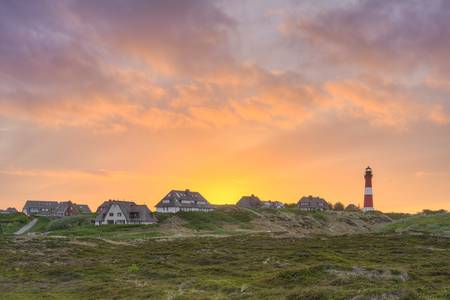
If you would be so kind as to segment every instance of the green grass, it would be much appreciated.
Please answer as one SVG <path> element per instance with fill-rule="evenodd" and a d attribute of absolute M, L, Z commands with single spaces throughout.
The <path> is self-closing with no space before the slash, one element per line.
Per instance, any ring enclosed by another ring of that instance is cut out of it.
<path fill-rule="evenodd" d="M 49 222 L 46 228 L 47 232 L 48 231 L 62 230 L 80 226 L 83 225 L 87 225 L 92 224 L 92 222 L 95 218 L 95 214 L 80 214 L 78 215 L 55 219 Z"/>
<path fill-rule="evenodd" d="M 158 237 L 162 234 L 153 230 L 158 227 L 155 225 L 142 225 L 138 224 L 126 225 L 108 225 L 96 226 L 89 224 L 85 224 L 81 225 L 63 229 L 53 230 L 48 233 L 51 235 L 57 236 L 78 237 L 86 237 L 107 239 L 116 240 L 122 240 L 145 239 Z"/>
<path fill-rule="evenodd" d="M 15 214 L 0 214 L 0 221 L 1 231 L 6 235 L 12 234 L 18 230 L 26 224 L 31 220 L 29 217 L 22 213 L 17 213 Z"/>
<path fill-rule="evenodd" d="M 183 220 L 187 222 L 186 227 L 195 230 L 202 230 L 211 231 L 220 230 L 222 226 L 227 224 L 232 225 L 242 225 L 248 223 L 256 217 L 256 216 L 253 212 L 249 210 L 229 208 L 230 209 L 221 209 L 215 210 L 211 212 L 179 212 L 174 214 Z"/>
<path fill-rule="evenodd" d="M 450 213 L 440 213 L 442 214 L 418 215 L 400 219 L 395 222 L 388 225 L 382 230 L 385 232 L 395 232 L 399 233 L 404 232 L 408 232 L 430 234 L 449 236 L 450 238 Z"/>
<path fill-rule="evenodd" d="M 51 219 L 47 217 L 42 217 L 40 216 L 35 218 L 39 219 L 38 220 L 36 224 L 32 228 L 30 231 L 31 232 L 46 232 L 48 226 L 51 221 Z"/>
<path fill-rule="evenodd" d="M 69 238 L 36 237 L 31 239 L 8 238 L 0 243 L 0 287 L 1 299 L 260 299 L 450 299 L 450 239 L 438 236 L 397 234 L 367 234 L 331 237 L 321 236 L 301 239 L 293 238 L 279 238 L 269 235 L 245 235 L 220 238 L 190 238 L 167 241 L 149 240 L 129 245 L 113 244 L 97 239 L 81 237 Z"/>
<path fill-rule="evenodd" d="M 389 213 L 383 213 L 392 219 L 395 220 L 397 220 L 405 218 L 412 216 L 411 214 L 405 213 L 400 213 L 393 212 Z"/>
<path fill-rule="evenodd" d="M 46 217 L 38 217 L 38 223 L 32 228 L 31 232 L 38 233 L 45 233 L 52 236 L 81 237 L 104 238 L 102 239 L 123 240 L 144 239 L 156 237 L 162 235 L 154 230 L 159 225 L 141 225 L 137 224 L 127 225 L 109 225 L 95 226 L 92 221 L 94 220 L 95 216 L 94 214 L 83 214 L 81 215 L 72 216 L 61 218 L 55 218 L 51 219 Z"/>

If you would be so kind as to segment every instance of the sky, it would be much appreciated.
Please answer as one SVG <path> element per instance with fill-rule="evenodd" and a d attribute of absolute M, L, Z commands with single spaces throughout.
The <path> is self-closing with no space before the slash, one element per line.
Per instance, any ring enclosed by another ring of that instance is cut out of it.
<path fill-rule="evenodd" d="M 363 171 L 369 164 L 373 169 L 374 206 L 381 211 L 415 212 L 424 209 L 450 209 L 450 1 L 438 0 L 392 1 L 388 0 L 280 1 L 93 0 L 29 1 L 0 0 L 0 208 L 14 206 L 20 209 L 27 199 L 66 200 L 89 204 L 93 210 L 106 199 L 129 200 L 153 206 L 172 189 L 189 189 L 199 191 L 213 204 L 235 203 L 243 195 L 255 194 L 263 199 L 295 203 L 304 195 L 318 195 L 330 202 L 362 204 L 364 189 Z"/>

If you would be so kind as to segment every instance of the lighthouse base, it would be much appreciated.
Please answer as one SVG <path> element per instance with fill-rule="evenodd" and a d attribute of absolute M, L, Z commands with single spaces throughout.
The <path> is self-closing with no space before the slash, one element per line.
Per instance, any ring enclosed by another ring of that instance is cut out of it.
<path fill-rule="evenodd" d="M 365 207 L 361 210 L 365 213 L 365 212 L 374 211 L 374 208 L 372 207 Z"/>

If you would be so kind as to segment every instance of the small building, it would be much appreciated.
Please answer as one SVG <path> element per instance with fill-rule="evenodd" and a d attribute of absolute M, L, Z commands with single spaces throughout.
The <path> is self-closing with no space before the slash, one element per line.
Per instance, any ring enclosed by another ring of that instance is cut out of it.
<path fill-rule="evenodd" d="M 330 206 L 328 202 L 324 199 L 319 197 L 314 197 L 310 195 L 308 196 L 302 197 L 297 204 L 298 208 L 302 209 L 303 210 L 329 210 Z"/>
<path fill-rule="evenodd" d="M 255 209 L 259 208 L 263 206 L 263 201 L 260 200 L 259 197 L 256 196 L 252 194 L 253 195 L 247 196 L 242 196 L 240 200 L 236 203 L 237 206 L 246 208 L 251 209 Z"/>
<path fill-rule="evenodd" d="M 153 224 L 157 223 L 157 219 L 153 215 L 150 210 L 146 205 L 138 205 L 134 202 L 129 201 L 109 200 L 100 205 L 97 211 L 97 215 L 95 221 L 95 225 L 99 226 L 107 224 Z"/>
<path fill-rule="evenodd" d="M 29 216 L 31 215 L 53 217 L 60 217 L 71 216 L 83 213 L 83 211 L 91 211 L 87 205 L 81 205 L 75 204 L 70 201 L 61 201 L 63 202 L 53 201 L 28 200 L 25 205 L 23 209 L 23 213 Z"/>
<path fill-rule="evenodd" d="M 74 205 L 71 201 L 68 201 L 64 202 L 60 202 L 56 208 L 55 213 L 55 215 L 59 217 L 72 216 L 80 214 L 80 212 L 76 205 Z"/>
<path fill-rule="evenodd" d="M 243 196 L 236 204 L 236 206 L 242 207 L 250 209 L 267 208 L 280 208 L 284 207 L 284 203 L 277 201 L 264 201 L 262 200 L 258 197 L 252 194 L 253 195 L 247 196 Z"/>
<path fill-rule="evenodd" d="M 209 212 L 215 209 L 199 192 L 194 192 L 187 189 L 183 191 L 179 190 L 172 190 L 156 205 L 156 209 L 158 213 L 176 213 L 180 211 L 189 211 L 187 212 L 196 211 Z"/>
<path fill-rule="evenodd" d="M 285 206 L 285 204 L 279 201 L 274 201 L 268 200 L 270 201 L 263 201 L 263 207 L 266 208 L 274 208 L 278 209 L 286 207 Z"/>
<path fill-rule="evenodd" d="M 76 207 L 81 214 L 91 214 L 92 212 L 89 206 L 88 205 L 80 204 L 82 205 L 75 204 Z"/>
<path fill-rule="evenodd" d="M 16 208 L 10 207 L 6 209 L 6 212 L 8 213 L 15 214 L 13 213 L 18 213 L 18 210 Z"/>
<path fill-rule="evenodd" d="M 0 214 L 13 214 L 18 213 L 17 209 L 15 208 L 10 207 L 5 210 L 0 210 Z"/>
<path fill-rule="evenodd" d="M 32 215 L 41 216 L 55 216 L 56 210 L 59 204 L 57 201 L 50 201 L 32 200 L 28 200 L 25 205 L 23 209 L 23 213 L 28 216 Z"/>

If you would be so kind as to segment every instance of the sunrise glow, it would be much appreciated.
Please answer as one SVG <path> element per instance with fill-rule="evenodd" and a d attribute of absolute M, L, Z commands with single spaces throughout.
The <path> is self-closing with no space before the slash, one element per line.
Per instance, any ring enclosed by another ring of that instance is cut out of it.
<path fill-rule="evenodd" d="M 189 189 L 201 192 L 212 204 L 233 204 L 243 195 L 256 194 L 264 199 L 293 203 L 306 195 L 316 195 L 333 202 L 364 204 L 364 169 L 369 164 L 374 170 L 374 199 L 377 208 L 383 211 L 415 212 L 424 209 L 450 209 L 450 51 L 450 1 L 436 1 L 237 1 L 70 1 L 2 1 L 0 7 L 0 209 L 12 206 L 19 208 L 29 199 L 68 200 L 88 204 L 94 209 L 106 199 L 125 199 L 153 206 L 172 189 Z M 421 21 L 413 22 L 416 12 L 421 12 Z M 381 15 L 386 26 L 378 26 Z"/>

